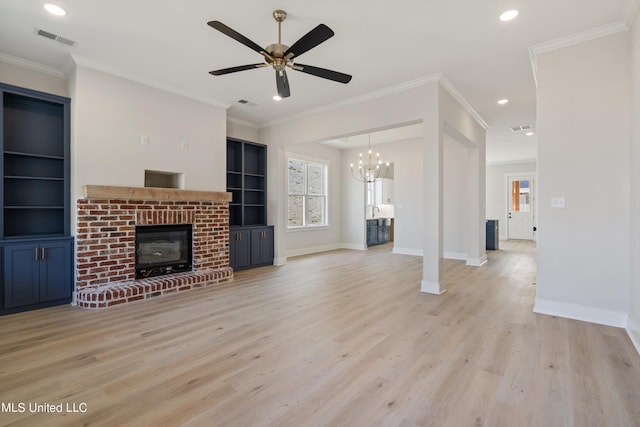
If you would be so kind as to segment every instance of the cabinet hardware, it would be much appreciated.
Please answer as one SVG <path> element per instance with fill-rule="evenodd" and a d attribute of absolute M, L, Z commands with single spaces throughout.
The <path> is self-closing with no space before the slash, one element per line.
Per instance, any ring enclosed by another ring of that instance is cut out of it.
<path fill-rule="evenodd" d="M 41 249 L 41 260 L 45 260 L 45 249 L 43 246 Z"/>
<path fill-rule="evenodd" d="M 38 257 L 38 249 L 36 246 L 35 251 L 35 260 L 36 260 L 40 259 Z"/>

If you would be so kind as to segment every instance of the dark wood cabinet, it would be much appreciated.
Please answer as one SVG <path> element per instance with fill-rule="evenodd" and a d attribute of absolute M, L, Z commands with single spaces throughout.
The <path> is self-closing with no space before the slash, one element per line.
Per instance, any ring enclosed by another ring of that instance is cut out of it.
<path fill-rule="evenodd" d="M 13 311 L 19 307 L 36 308 L 40 305 L 49 305 L 53 302 L 70 302 L 72 289 L 72 242 L 70 231 L 70 99 L 4 84 L 0 84 L 2 111 L 0 118 L 0 143 L 3 160 L 0 167 L 3 184 L 0 189 L 0 244 L 2 248 L 3 303 L 0 307 L 0 314 Z"/>
<path fill-rule="evenodd" d="M 232 193 L 232 201 L 229 206 L 230 244 L 230 266 L 237 270 L 273 264 L 274 250 L 274 231 L 273 226 L 267 226 L 266 195 L 267 159 L 267 147 L 260 144 L 227 138 L 227 192 Z"/>

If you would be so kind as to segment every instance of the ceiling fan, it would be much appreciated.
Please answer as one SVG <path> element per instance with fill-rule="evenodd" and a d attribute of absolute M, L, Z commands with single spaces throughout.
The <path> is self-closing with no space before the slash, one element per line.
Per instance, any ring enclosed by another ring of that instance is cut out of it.
<path fill-rule="evenodd" d="M 290 89 L 285 67 L 311 75 L 346 84 L 351 80 L 352 76 L 332 70 L 292 62 L 296 58 L 332 37 L 335 33 L 327 26 L 322 23 L 303 36 L 290 47 L 281 43 L 281 25 L 288 15 L 282 10 L 275 10 L 272 15 L 278 23 L 278 43 L 271 44 L 264 48 L 219 21 L 209 21 L 208 25 L 264 56 L 265 62 L 227 68 L 211 71 L 211 75 L 218 76 L 251 69 L 271 66 L 276 72 L 276 83 L 278 95 L 282 98 L 290 97 Z"/>

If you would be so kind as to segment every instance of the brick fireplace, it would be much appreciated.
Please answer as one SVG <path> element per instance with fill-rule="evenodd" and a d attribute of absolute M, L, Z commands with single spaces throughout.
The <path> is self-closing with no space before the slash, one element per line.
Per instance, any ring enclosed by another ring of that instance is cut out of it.
<path fill-rule="evenodd" d="M 76 242 L 77 248 L 75 301 L 82 308 L 101 308 L 217 284 L 231 280 L 234 272 L 229 265 L 229 209 L 230 193 L 181 190 L 171 189 L 94 186 L 84 186 L 84 198 L 77 200 L 77 229 Z M 136 280 L 135 259 L 136 225 L 191 224 L 193 229 L 193 270 L 184 272 Z"/>

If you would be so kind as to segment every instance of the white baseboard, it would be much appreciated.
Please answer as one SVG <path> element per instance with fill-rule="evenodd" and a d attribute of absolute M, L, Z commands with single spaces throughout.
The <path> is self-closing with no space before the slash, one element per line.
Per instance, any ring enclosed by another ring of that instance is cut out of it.
<path fill-rule="evenodd" d="M 443 254 L 443 258 L 446 259 L 460 260 L 467 261 L 467 255 L 466 253 L 456 252 L 444 251 Z"/>
<path fill-rule="evenodd" d="M 274 265 L 277 266 L 281 266 L 286 264 L 287 262 L 287 258 L 285 257 L 281 257 L 279 258 L 274 258 Z"/>
<path fill-rule="evenodd" d="M 447 289 L 441 289 L 441 284 L 437 282 L 431 282 L 423 280 L 421 282 L 421 287 L 420 291 L 426 293 L 438 295 L 440 295 L 447 291 L 445 290 Z"/>
<path fill-rule="evenodd" d="M 340 246 L 340 248 L 345 249 L 356 250 L 360 250 L 362 251 L 367 250 L 367 246 L 362 244 L 356 244 L 342 243 Z"/>
<path fill-rule="evenodd" d="M 627 313 L 585 306 L 556 301 L 552 301 L 536 298 L 533 313 L 544 314 L 583 321 L 610 326 L 625 328 L 627 325 Z"/>
<path fill-rule="evenodd" d="M 486 255 L 483 256 L 479 258 L 470 258 L 466 260 L 466 265 L 473 266 L 480 266 L 484 265 L 487 261 L 488 260 Z"/>
<path fill-rule="evenodd" d="M 636 321 L 632 316 L 628 316 L 626 330 L 632 342 L 635 347 L 639 355 L 640 353 L 640 321 Z"/>
<path fill-rule="evenodd" d="M 399 248 L 394 246 L 393 249 L 393 253 L 396 254 L 408 255 L 417 256 L 423 256 L 423 249 Z"/>
<path fill-rule="evenodd" d="M 332 250 L 339 249 L 343 247 L 341 244 L 332 244 L 330 245 L 325 245 L 313 247 L 304 248 L 292 250 L 287 251 L 287 257 L 292 257 L 311 254 L 316 253 L 324 252 Z"/>

